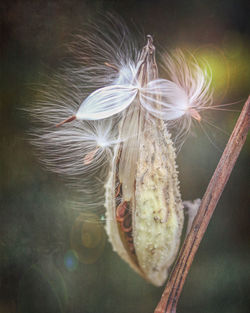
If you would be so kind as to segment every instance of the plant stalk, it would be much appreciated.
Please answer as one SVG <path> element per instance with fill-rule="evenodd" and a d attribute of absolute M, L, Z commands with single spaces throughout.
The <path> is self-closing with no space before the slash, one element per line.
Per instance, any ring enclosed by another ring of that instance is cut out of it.
<path fill-rule="evenodd" d="M 176 262 L 175 266 L 171 274 L 161 298 L 154 312 L 155 313 L 176 313 L 176 309 L 179 298 L 181 294 L 184 283 L 194 258 L 216 206 L 219 199 L 223 191 L 231 173 L 237 159 L 246 139 L 250 124 L 250 96 L 249 96 L 243 108 L 232 133 L 215 171 L 210 181 L 201 203 L 195 219 L 193 222 L 190 232 L 185 240 Z"/>

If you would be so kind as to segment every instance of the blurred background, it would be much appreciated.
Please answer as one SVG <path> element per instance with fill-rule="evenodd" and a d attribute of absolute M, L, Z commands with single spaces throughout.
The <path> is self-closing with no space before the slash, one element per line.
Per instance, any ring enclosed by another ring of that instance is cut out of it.
<path fill-rule="evenodd" d="M 154 287 L 139 277 L 113 252 L 104 232 L 102 224 L 92 223 L 86 224 L 83 216 L 77 211 L 67 207 L 67 199 L 72 198 L 72 191 L 66 187 L 59 177 L 44 170 L 38 161 L 28 140 L 27 132 L 31 123 L 22 109 L 35 102 L 34 86 L 41 83 L 41 74 L 49 75 L 58 68 L 65 54 L 63 46 L 67 41 L 69 35 L 79 30 L 87 20 L 98 12 L 112 11 L 122 16 L 128 25 L 136 25 L 141 32 L 153 34 L 156 47 L 166 47 L 170 50 L 179 47 L 190 50 L 195 56 L 205 58 L 210 65 L 213 73 L 213 86 L 215 90 L 215 105 L 235 102 L 229 109 L 239 111 L 248 97 L 250 89 L 250 75 L 249 6 L 246 2 L 233 0 L 221 1 L 209 0 L 171 1 L 129 0 L 125 1 L 43 0 L 32 1 L 20 0 L 5 1 L 1 0 L 1 104 L 1 135 L 0 246 L 0 313 L 76 313 L 80 312 L 89 313 L 152 313 L 164 289 Z M 249 142 L 248 138 L 217 207 L 190 271 L 178 307 L 178 313 L 208 313 L 246 313 L 249 308 L 249 176 Z M 238 112 L 212 111 L 209 118 L 213 125 L 203 122 L 203 130 L 197 126 L 187 140 L 178 156 L 182 196 L 184 200 L 202 197 L 239 114 Z"/>

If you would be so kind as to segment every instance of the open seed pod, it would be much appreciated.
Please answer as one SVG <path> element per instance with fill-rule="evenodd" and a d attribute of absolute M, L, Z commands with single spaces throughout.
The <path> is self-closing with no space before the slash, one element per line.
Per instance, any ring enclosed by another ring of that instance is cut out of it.
<path fill-rule="evenodd" d="M 120 182 L 117 174 L 120 163 L 121 147 L 116 149 L 116 154 L 113 161 L 113 165 L 108 182 L 106 186 L 106 216 L 107 220 L 106 225 L 106 230 L 114 250 L 138 273 L 153 284 L 159 286 L 163 284 L 167 277 L 168 269 L 172 264 L 178 252 L 183 223 L 183 215 L 182 204 L 179 191 L 175 160 L 175 154 L 172 142 L 166 130 L 162 129 L 162 123 L 146 130 L 142 133 L 138 151 L 138 159 L 136 169 L 136 175 L 128 178 L 132 181 L 133 189 L 130 200 L 124 198 L 123 188 L 129 187 Z M 131 176 L 128 171 L 127 175 Z"/>
<path fill-rule="evenodd" d="M 138 96 L 124 114 L 120 124 L 120 138 L 122 143 L 116 146 L 110 174 L 106 186 L 106 230 L 113 248 L 136 272 L 156 286 L 162 285 L 167 277 L 169 268 L 172 264 L 178 251 L 183 224 L 183 209 L 178 185 L 179 185 L 175 161 L 176 157 L 172 140 L 163 121 L 150 115 L 142 107 Z M 138 70 L 137 79 L 142 87 L 149 81 L 157 78 L 157 68 L 154 58 L 154 47 L 152 43 L 152 38 L 148 35 L 148 43 L 141 52 L 141 66 Z"/>

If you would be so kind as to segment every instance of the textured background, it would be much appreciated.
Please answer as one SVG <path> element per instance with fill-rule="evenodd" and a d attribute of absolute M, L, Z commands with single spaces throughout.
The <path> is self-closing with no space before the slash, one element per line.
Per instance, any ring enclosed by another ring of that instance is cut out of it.
<path fill-rule="evenodd" d="M 90 252 L 78 245 L 78 258 L 72 248 L 70 237 L 72 227 L 80 226 L 75 221 L 79 213 L 67 207 L 66 200 L 72 196 L 71 191 L 66 188 L 60 178 L 42 169 L 29 144 L 27 133 L 31 124 L 22 109 L 33 103 L 35 98 L 33 87 L 41 82 L 41 74 L 48 75 L 58 67 L 64 55 L 63 44 L 67 42 L 68 35 L 79 29 L 84 21 L 97 12 L 113 10 L 122 16 L 128 24 L 138 25 L 139 29 L 154 36 L 156 46 L 172 48 L 179 47 L 186 48 L 207 59 L 214 73 L 215 103 L 239 102 L 231 107 L 239 111 L 249 93 L 250 80 L 249 59 L 250 51 L 248 6 L 242 1 L 231 0 L 223 1 L 204 0 L 176 1 L 141 1 L 137 0 L 117 1 L 81 1 L 75 0 L 39 1 L 1 1 L 1 124 L 1 166 L 0 251 L 0 313 L 80 312 L 99 313 L 152 313 L 161 295 L 163 288 L 155 288 L 141 279 L 114 253 L 108 243 L 97 252 L 101 254 L 97 261 L 90 259 L 91 264 L 86 264 Z M 198 252 L 181 296 L 178 312 L 207 313 L 248 313 L 249 291 L 249 192 L 247 174 L 249 155 L 249 137 L 220 200 Z M 202 196 L 218 161 L 228 136 L 220 130 L 203 124 L 213 144 L 198 127 L 179 153 L 178 160 L 183 199 L 194 199 Z M 213 124 L 230 134 L 239 113 L 214 111 L 211 116 Z M 100 231 L 102 239 L 106 240 L 105 235 Z"/>

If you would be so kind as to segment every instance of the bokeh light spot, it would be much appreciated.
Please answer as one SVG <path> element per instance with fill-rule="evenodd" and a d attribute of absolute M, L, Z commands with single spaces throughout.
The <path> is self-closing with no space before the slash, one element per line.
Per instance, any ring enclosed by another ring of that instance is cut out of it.
<path fill-rule="evenodd" d="M 71 248 L 77 252 L 78 258 L 80 262 L 87 264 L 92 264 L 96 262 L 101 256 L 105 247 L 106 237 L 103 225 L 100 221 L 100 219 L 97 215 L 93 214 L 87 214 L 81 213 L 76 219 L 72 227 L 71 236 Z"/>
<path fill-rule="evenodd" d="M 78 257 L 76 252 L 72 250 L 69 250 L 65 255 L 64 260 L 64 264 L 66 268 L 70 271 L 74 271 L 77 267 L 78 265 Z"/>

